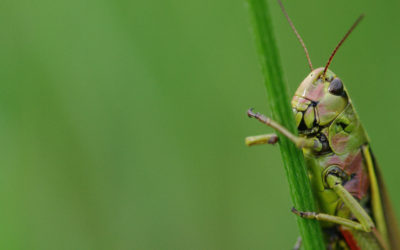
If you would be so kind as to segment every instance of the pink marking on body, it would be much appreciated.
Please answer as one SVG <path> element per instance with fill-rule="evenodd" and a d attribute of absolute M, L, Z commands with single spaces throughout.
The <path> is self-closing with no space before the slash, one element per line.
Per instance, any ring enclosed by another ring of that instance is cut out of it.
<path fill-rule="evenodd" d="M 368 193 L 368 191 L 370 184 L 369 175 L 368 175 L 366 167 L 365 167 L 361 151 L 359 151 L 356 156 L 350 164 L 346 165 L 345 171 L 349 174 L 353 174 L 354 175 L 352 179 L 347 182 L 344 186 L 346 190 L 350 192 L 352 195 L 360 200 Z"/>
<path fill-rule="evenodd" d="M 345 183 L 344 188 L 348 191 L 355 197 L 360 200 L 368 193 L 369 185 L 370 185 L 369 178 L 366 167 L 365 167 L 361 151 L 359 149 L 356 154 L 349 154 L 344 157 L 343 156 L 333 155 L 326 161 L 325 166 L 329 166 L 336 165 L 338 166 L 350 176 L 353 175 L 351 179 Z"/>
<path fill-rule="evenodd" d="M 336 155 L 331 155 L 333 156 L 329 158 L 327 162 L 327 166 L 336 165 L 340 167 L 342 169 L 346 168 L 345 167 L 345 163 L 343 159 L 337 155 L 335 154 Z"/>
<path fill-rule="evenodd" d="M 336 152 L 344 152 L 346 148 L 348 145 L 349 136 L 343 133 L 339 133 L 335 135 L 331 138 L 331 139 L 334 146 Z"/>
<path fill-rule="evenodd" d="M 303 92 L 303 95 L 304 97 L 313 101 L 318 101 L 323 97 L 325 93 L 324 92 L 324 84 L 318 84 L 315 86 L 311 86 Z"/>

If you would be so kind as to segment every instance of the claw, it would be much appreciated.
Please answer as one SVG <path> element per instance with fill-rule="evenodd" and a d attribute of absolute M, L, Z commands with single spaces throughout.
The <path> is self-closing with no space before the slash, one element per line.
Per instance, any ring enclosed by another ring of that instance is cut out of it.
<path fill-rule="evenodd" d="M 291 211 L 295 214 L 303 218 L 304 216 L 305 218 L 305 213 L 297 210 L 295 207 L 292 207 Z"/>
<path fill-rule="evenodd" d="M 295 207 L 292 207 L 291 211 L 295 214 L 301 217 L 304 217 L 305 215 L 305 213 L 297 210 Z"/>
<path fill-rule="evenodd" d="M 301 216 L 300 213 L 301 215 L 300 211 L 299 211 L 294 207 L 292 207 L 291 212 L 292 212 L 297 215 L 300 216 Z"/>
<path fill-rule="evenodd" d="M 317 213 L 313 212 L 306 212 L 298 211 L 296 208 L 292 207 L 291 211 L 295 214 L 303 218 L 312 219 L 316 219 L 318 215 Z"/>
<path fill-rule="evenodd" d="M 256 116 L 257 115 L 253 112 L 254 108 L 249 108 L 251 109 L 248 109 L 247 113 L 248 117 L 250 117 L 251 118 Z"/>

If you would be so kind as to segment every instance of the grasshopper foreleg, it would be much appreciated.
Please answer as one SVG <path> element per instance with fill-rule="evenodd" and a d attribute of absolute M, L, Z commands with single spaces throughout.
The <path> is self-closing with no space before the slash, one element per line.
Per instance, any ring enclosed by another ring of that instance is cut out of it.
<path fill-rule="evenodd" d="M 312 149 L 316 151 L 320 151 L 322 148 L 322 144 L 318 139 L 306 138 L 299 137 L 293 134 L 284 127 L 278 123 L 268 117 L 265 116 L 259 113 L 254 113 L 252 108 L 250 109 L 249 109 L 247 113 L 249 117 L 253 117 L 276 130 L 282 134 L 290 140 L 299 148 L 308 148 Z"/>
<path fill-rule="evenodd" d="M 273 145 L 277 143 L 278 141 L 278 136 L 275 134 L 263 134 L 265 135 L 250 136 L 245 138 L 245 141 L 246 145 L 250 146 L 262 144 L 269 144 Z"/>

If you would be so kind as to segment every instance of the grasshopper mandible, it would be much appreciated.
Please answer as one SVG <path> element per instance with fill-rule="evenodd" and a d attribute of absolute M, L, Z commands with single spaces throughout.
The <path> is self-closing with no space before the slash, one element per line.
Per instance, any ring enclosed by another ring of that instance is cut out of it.
<path fill-rule="evenodd" d="M 400 249 L 400 236 L 396 222 L 378 166 L 369 146 L 369 139 L 359 119 L 348 93 L 341 79 L 328 69 L 336 52 L 350 34 L 362 19 L 363 15 L 358 18 L 338 44 L 331 55 L 325 67 L 314 69 L 305 45 L 284 8 L 282 2 L 278 0 L 284 14 L 290 25 L 304 49 L 311 71 L 298 88 L 292 100 L 292 106 L 299 136 L 293 134 L 278 123 L 267 117 L 250 109 L 248 115 L 271 127 L 289 139 L 303 151 L 315 199 L 317 203 L 318 211 L 299 211 L 293 208 L 292 213 L 307 219 L 315 219 L 320 221 L 324 233 L 326 249 Z M 247 137 L 246 144 L 250 146 L 260 144 L 274 144 L 278 142 L 278 138 L 276 134 L 263 135 Z M 296 248 L 300 246 L 299 241 Z"/>

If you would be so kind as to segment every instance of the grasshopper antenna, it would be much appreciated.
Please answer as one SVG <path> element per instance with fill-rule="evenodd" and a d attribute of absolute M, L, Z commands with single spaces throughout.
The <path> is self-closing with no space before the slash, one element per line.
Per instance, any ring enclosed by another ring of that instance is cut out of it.
<path fill-rule="evenodd" d="M 312 72 L 313 70 L 313 68 L 309 54 L 309 53 L 305 44 L 303 40 L 298 32 L 295 27 L 293 23 L 287 13 L 285 9 L 281 0 L 277 0 L 280 6 L 282 11 L 290 25 L 293 31 L 297 37 L 305 52 L 309 66 Z"/>
<path fill-rule="evenodd" d="M 322 74 L 323 78 L 324 79 L 328 68 L 331 63 L 334 56 L 343 43 L 356 27 L 363 18 L 364 16 L 364 14 L 361 14 L 353 24 L 351 27 L 340 41 L 332 53 L 324 69 L 323 76 Z"/>

